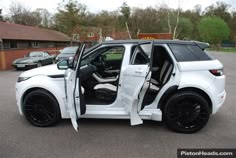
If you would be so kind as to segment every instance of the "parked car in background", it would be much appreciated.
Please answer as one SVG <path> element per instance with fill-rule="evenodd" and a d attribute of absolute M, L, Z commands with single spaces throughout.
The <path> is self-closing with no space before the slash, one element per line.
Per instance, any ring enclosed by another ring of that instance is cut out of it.
<path fill-rule="evenodd" d="M 44 51 L 34 51 L 29 53 L 22 58 L 16 59 L 17 60 L 13 61 L 12 66 L 16 68 L 17 69 L 28 69 L 33 68 L 40 67 L 44 65 L 46 65 L 53 64 L 55 60 L 56 56 L 54 55 L 50 55 L 48 52 Z"/>
<path fill-rule="evenodd" d="M 72 46 L 68 47 L 65 47 L 61 52 L 60 50 L 60 54 L 56 57 L 56 62 L 57 62 L 63 59 L 67 59 L 71 57 L 73 58 L 79 47 L 77 46 Z"/>

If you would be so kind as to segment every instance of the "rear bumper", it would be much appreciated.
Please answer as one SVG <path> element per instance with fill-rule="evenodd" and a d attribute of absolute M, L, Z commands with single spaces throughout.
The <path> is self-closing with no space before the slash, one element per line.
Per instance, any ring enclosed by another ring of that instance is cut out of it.
<path fill-rule="evenodd" d="M 224 90 L 223 92 L 219 94 L 214 97 L 214 102 L 216 103 L 213 103 L 212 110 L 212 114 L 215 114 L 222 106 L 226 98 L 226 91 Z"/>

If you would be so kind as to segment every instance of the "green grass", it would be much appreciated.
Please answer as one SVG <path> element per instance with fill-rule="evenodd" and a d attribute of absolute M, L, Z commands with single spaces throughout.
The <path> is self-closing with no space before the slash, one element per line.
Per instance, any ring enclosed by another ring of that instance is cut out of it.
<path fill-rule="evenodd" d="M 233 48 L 229 47 L 227 48 L 221 48 L 218 50 L 211 48 L 208 50 L 213 51 L 226 52 L 232 53 L 236 53 L 236 48 Z"/>
<path fill-rule="evenodd" d="M 106 60 L 117 60 L 122 59 L 122 54 L 116 53 L 112 54 L 107 54 L 106 56 Z"/>

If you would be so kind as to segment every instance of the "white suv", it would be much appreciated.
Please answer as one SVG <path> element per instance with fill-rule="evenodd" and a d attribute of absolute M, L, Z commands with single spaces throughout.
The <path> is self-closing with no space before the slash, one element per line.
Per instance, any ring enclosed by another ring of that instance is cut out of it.
<path fill-rule="evenodd" d="M 108 41 L 97 45 L 88 50 L 84 51 L 84 45 L 76 54 L 73 61 L 67 60 L 63 60 L 56 65 L 48 66 L 27 71 L 20 75 L 16 84 L 16 93 L 17 103 L 20 114 L 24 115 L 31 124 L 42 127 L 54 125 L 62 118 L 71 118 L 74 129 L 78 129 L 79 118 L 129 119 L 132 126 L 142 124 L 144 120 L 164 121 L 169 128 L 177 132 L 188 133 L 193 133 L 203 128 L 208 121 L 210 115 L 216 113 L 223 103 L 226 97 L 225 86 L 225 77 L 223 73 L 223 65 L 217 60 L 213 58 L 204 51 L 209 45 L 205 43 L 193 41 L 174 41 L 176 40 L 164 41 L 160 40 L 154 41 L 126 40 L 128 41 Z"/>

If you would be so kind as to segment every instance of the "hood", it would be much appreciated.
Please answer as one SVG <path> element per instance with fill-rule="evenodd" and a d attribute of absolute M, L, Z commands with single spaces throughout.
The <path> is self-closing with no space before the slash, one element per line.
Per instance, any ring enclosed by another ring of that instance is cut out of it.
<path fill-rule="evenodd" d="M 50 65 L 37 68 L 26 71 L 21 74 L 20 77 L 31 77 L 39 75 L 51 76 L 58 75 L 64 75 L 65 71 L 66 70 L 60 70 L 58 69 L 56 64 L 52 64 L 54 65 Z"/>
<path fill-rule="evenodd" d="M 26 63 L 38 61 L 39 58 L 25 57 L 24 58 L 20 58 L 15 60 L 13 63 L 17 64 L 18 63 Z"/>

